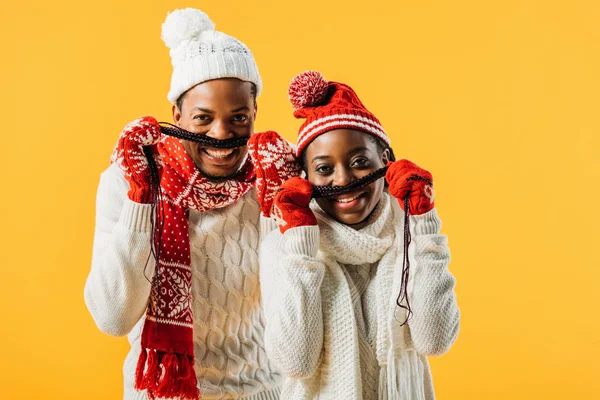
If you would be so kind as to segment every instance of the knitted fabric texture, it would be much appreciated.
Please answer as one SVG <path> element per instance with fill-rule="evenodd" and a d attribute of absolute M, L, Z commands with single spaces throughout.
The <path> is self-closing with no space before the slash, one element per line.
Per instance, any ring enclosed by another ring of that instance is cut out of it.
<path fill-rule="evenodd" d="M 276 232 L 271 233 L 261 248 L 261 281 L 267 321 L 265 340 L 269 354 L 284 370 L 288 376 L 283 387 L 282 398 L 297 400 L 319 398 L 334 400 L 363 399 L 362 383 L 373 385 L 372 379 L 361 374 L 371 373 L 375 369 L 361 367 L 360 362 L 372 363 L 361 350 L 360 329 L 354 310 L 353 293 L 344 270 L 344 265 L 374 264 L 377 269 L 373 276 L 373 288 L 370 300 L 375 302 L 376 321 L 375 346 L 377 363 L 380 367 L 377 390 L 379 399 L 429 400 L 434 398 L 432 382 L 426 355 L 442 354 L 452 345 L 458 332 L 459 314 L 453 292 L 454 280 L 447 270 L 449 259 L 445 236 L 439 234 L 440 223 L 434 211 L 422 216 L 415 216 L 412 224 L 414 239 L 410 252 L 416 272 L 411 278 L 409 292 L 414 301 L 415 316 L 407 325 L 401 326 L 405 311 L 396 306 L 396 296 L 400 280 L 402 258 L 403 214 L 396 202 L 385 193 L 373 214 L 373 222 L 359 231 L 333 220 L 312 202 L 320 227 L 300 227 L 281 235 Z"/>
<path fill-rule="evenodd" d="M 203 400 L 243 399 L 248 400 L 277 400 L 280 382 L 280 372 L 267 356 L 264 347 L 264 321 L 259 280 L 258 245 L 277 226 L 272 220 L 260 216 L 260 210 L 253 188 L 231 206 L 203 212 L 190 209 L 188 217 L 189 233 L 191 247 L 192 293 L 195 371 Z M 141 335 L 146 318 L 145 314 L 151 292 L 151 279 L 156 268 L 153 257 L 146 265 L 150 248 L 152 205 L 132 202 L 127 195 L 129 185 L 118 166 L 114 164 L 101 174 L 97 193 L 96 218 L 91 266 L 85 287 L 85 303 L 97 327 L 106 334 L 119 337 L 127 335 L 130 346 L 122 367 L 123 400 L 148 400 L 148 393 L 134 389 L 136 367 L 141 351 Z"/>
<path fill-rule="evenodd" d="M 386 173 L 386 179 L 389 185 L 389 191 L 391 195 L 398 199 L 400 205 L 403 210 L 405 209 L 404 200 L 408 195 L 408 203 L 411 214 L 416 215 L 424 214 L 434 208 L 434 194 L 432 173 L 419 167 L 411 161 L 404 159 L 388 163 L 388 169 Z"/>
<path fill-rule="evenodd" d="M 363 265 L 358 265 L 346 264 L 342 265 L 342 269 L 346 277 L 352 300 L 357 325 L 359 348 L 360 353 L 359 357 L 361 370 L 362 396 L 362 400 L 378 400 L 377 394 L 379 383 L 380 368 L 376 356 L 376 332 L 377 328 L 376 311 L 376 294 L 377 288 L 375 274 L 377 271 L 376 264 L 371 264 L 367 263 Z"/>
<path fill-rule="evenodd" d="M 142 350 L 138 363 L 135 386 L 140 390 L 147 390 L 149 397 L 192 399 L 199 398 L 196 375 L 194 369 L 193 325 L 191 286 L 192 278 L 190 262 L 190 245 L 186 210 L 207 211 L 228 206 L 240 198 L 252 188 L 254 177 L 251 164 L 247 163 L 236 178 L 219 182 L 213 182 L 202 176 L 182 146 L 180 140 L 166 136 L 157 146 L 163 161 L 160 182 L 160 196 L 162 200 L 155 205 L 158 209 L 154 237 L 155 256 L 158 260 L 152 284 L 152 288 L 142 335 Z"/>
<path fill-rule="evenodd" d="M 277 193 L 274 200 L 272 214 L 279 226 L 281 233 L 285 233 L 289 229 L 301 226 L 310 226 L 317 225 L 317 221 L 315 216 L 309 206 L 312 194 L 312 188 L 310 184 L 306 179 L 299 177 L 293 177 L 282 184 L 280 189 Z"/>
<path fill-rule="evenodd" d="M 345 84 L 326 80 L 318 71 L 308 71 L 298 75 L 292 80 L 288 92 L 290 100 L 295 108 L 294 117 L 306 119 L 299 129 L 297 144 L 297 156 L 300 156 L 308 144 L 318 136 L 329 131 L 337 129 L 352 129 L 365 132 L 378 138 L 388 145 L 391 143 L 379 121 L 362 103 L 352 88 Z"/>
<path fill-rule="evenodd" d="M 129 198 L 136 202 L 147 204 L 151 203 L 153 194 L 150 186 L 151 178 L 151 171 L 148 158 L 144 153 L 143 147 L 150 146 L 147 151 L 149 156 L 153 158 L 155 162 L 159 167 L 162 163 L 154 145 L 160 141 L 161 133 L 161 128 L 157 121 L 153 117 L 147 116 L 136 120 L 125 126 L 119 138 L 111 157 L 111 163 L 118 164 L 130 186 L 128 194 Z"/>
<path fill-rule="evenodd" d="M 165 43 L 169 47 L 172 60 L 173 70 L 168 98 L 171 103 L 175 104 L 178 98 L 189 89 L 203 82 L 221 78 L 235 78 L 256 84 L 258 96 L 262 89 L 262 83 L 257 65 L 251 52 L 245 44 L 233 37 L 215 30 L 215 25 L 205 13 L 197 9 L 187 8 L 174 11 L 167 16 L 162 28 L 162 37 Z"/>
<path fill-rule="evenodd" d="M 257 133 L 252 136 L 248 143 L 248 152 L 252 161 L 256 175 L 256 191 L 258 200 L 261 205 L 261 211 L 264 216 L 269 217 L 271 213 L 272 203 L 279 188 L 283 182 L 290 178 L 300 175 L 300 168 L 294 157 L 294 152 L 290 144 L 275 132 L 271 131 Z"/>

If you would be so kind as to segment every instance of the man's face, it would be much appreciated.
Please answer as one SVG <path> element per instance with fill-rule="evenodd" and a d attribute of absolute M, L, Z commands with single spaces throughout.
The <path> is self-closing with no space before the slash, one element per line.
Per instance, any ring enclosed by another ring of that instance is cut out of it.
<path fill-rule="evenodd" d="M 220 140 L 237 137 L 250 137 L 254 131 L 254 121 L 256 117 L 257 107 L 252 91 L 252 83 L 232 78 L 211 80 L 200 84 L 190 89 L 184 96 L 180 111 L 177 106 L 173 106 L 173 117 L 175 124 L 184 129 L 199 135 L 205 135 Z M 217 179 L 229 178 L 235 175 L 245 158 L 247 151 L 246 146 L 233 149 L 219 149 L 206 147 L 194 142 L 182 140 L 183 147 L 192 159 L 202 174 L 208 178 Z"/>

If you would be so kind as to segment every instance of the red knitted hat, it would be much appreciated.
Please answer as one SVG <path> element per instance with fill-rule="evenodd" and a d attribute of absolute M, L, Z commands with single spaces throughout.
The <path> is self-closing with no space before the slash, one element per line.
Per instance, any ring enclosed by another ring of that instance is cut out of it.
<path fill-rule="evenodd" d="M 332 130 L 339 129 L 355 129 L 373 135 L 390 145 L 390 141 L 379 121 L 362 103 L 352 88 L 342 83 L 326 81 L 322 74 L 316 71 L 307 71 L 296 76 L 290 84 L 288 93 L 291 102 L 295 109 L 294 114 L 295 118 L 305 118 L 306 120 L 299 129 L 296 154 L 300 156 L 304 149 L 318 136 Z"/>

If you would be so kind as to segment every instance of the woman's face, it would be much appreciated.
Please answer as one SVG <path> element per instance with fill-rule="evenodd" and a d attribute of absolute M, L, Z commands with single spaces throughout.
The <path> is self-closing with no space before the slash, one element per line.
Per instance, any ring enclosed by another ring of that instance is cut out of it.
<path fill-rule="evenodd" d="M 312 185 L 325 186 L 345 186 L 386 165 L 389 159 L 389 150 L 385 150 L 380 154 L 375 140 L 368 134 L 360 131 L 347 129 L 336 129 L 319 136 L 311 142 L 305 151 L 305 166 L 308 180 Z M 369 216 L 379 201 L 384 189 L 384 180 L 380 179 L 363 188 L 332 197 L 316 199 L 319 206 L 329 215 L 339 222 L 349 225 L 359 224 Z"/>

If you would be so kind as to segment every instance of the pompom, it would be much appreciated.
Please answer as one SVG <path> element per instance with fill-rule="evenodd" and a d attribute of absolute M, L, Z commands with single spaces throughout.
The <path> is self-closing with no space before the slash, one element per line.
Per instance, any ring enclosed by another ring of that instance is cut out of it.
<path fill-rule="evenodd" d="M 166 19 L 162 26 L 162 34 L 161 36 L 167 47 L 171 49 L 175 48 L 178 44 L 186 40 L 194 38 L 204 31 L 210 31 L 215 29 L 215 25 L 207 14 L 197 9 L 189 8 L 175 10 L 167 15 Z"/>
<path fill-rule="evenodd" d="M 289 99 L 296 110 L 303 107 L 320 105 L 325 99 L 327 95 L 329 87 L 329 83 L 319 71 L 307 71 L 299 74 L 291 81 L 288 92 Z"/>

